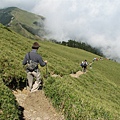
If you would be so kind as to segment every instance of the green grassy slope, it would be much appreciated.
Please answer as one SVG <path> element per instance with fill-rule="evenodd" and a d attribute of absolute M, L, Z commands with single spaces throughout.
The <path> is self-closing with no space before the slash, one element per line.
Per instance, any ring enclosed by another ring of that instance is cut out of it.
<path fill-rule="evenodd" d="M 5 86 L 1 81 L 2 81 L 0 76 L 0 120 L 16 120 L 14 119 L 18 120 L 22 118 L 23 117 L 21 111 L 19 109 L 19 105 L 16 100 L 15 97 L 10 90 L 11 89 L 7 89 L 9 88 Z"/>
<path fill-rule="evenodd" d="M 8 27 L 20 34 L 26 37 L 33 38 L 33 39 L 38 38 L 40 38 L 36 36 L 43 36 L 41 35 L 45 34 L 45 32 L 43 28 L 43 22 L 45 18 L 42 16 L 37 15 L 15 7 L 11 7 L 4 9 L 0 9 L 0 21 L 3 25 L 10 26 Z"/>
<path fill-rule="evenodd" d="M 55 78 L 50 76 L 46 79 L 44 79 L 44 89 L 45 93 L 51 100 L 54 106 L 58 109 L 64 112 L 65 116 L 67 120 L 119 120 L 120 118 L 120 77 L 119 79 L 120 64 L 106 59 L 99 61 L 95 61 L 92 65 L 92 69 L 88 68 L 87 73 L 82 75 L 78 78 L 72 78 L 70 75 L 71 72 L 76 72 L 82 68 L 79 65 L 82 60 L 87 59 L 89 63 L 92 62 L 93 58 L 98 56 L 80 49 L 72 48 L 56 44 L 51 42 L 45 41 L 38 41 L 42 47 L 37 52 L 42 55 L 44 60 L 48 60 L 48 72 L 60 75 L 62 77 L 57 77 Z M 26 74 L 22 65 L 22 61 L 26 52 L 30 51 L 34 40 L 30 40 L 19 35 L 13 32 L 1 25 L 0 26 L 0 46 L 1 44 L 0 51 L 0 73 L 1 77 L 5 82 L 6 84 L 11 82 L 11 80 L 15 80 L 19 83 L 20 80 L 23 81 L 26 79 Z M 46 67 L 40 67 L 42 74 L 42 76 L 46 74 Z"/>

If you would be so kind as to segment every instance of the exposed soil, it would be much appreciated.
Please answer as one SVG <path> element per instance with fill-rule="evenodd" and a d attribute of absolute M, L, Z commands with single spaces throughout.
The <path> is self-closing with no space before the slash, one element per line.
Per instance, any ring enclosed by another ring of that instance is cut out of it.
<path fill-rule="evenodd" d="M 19 90 L 13 91 L 14 96 L 15 94 L 16 99 L 20 105 L 21 106 L 24 108 L 23 114 L 24 116 L 24 120 L 65 120 L 64 116 L 60 113 L 57 112 L 50 102 L 48 98 L 46 98 L 46 97 L 43 90 L 39 90 L 35 92 L 29 92 L 25 87 L 23 90 Z M 70 74 L 71 78 L 72 77 L 78 78 L 81 75 L 85 73 L 81 71 L 79 71 L 74 74 Z M 57 75 L 56 75 L 52 75 L 52 77 L 61 77 Z"/>
<path fill-rule="evenodd" d="M 16 97 L 16 99 L 20 105 L 21 106 L 24 108 L 23 115 L 24 115 L 24 119 L 27 120 L 65 120 L 63 115 L 62 114 L 57 112 L 50 102 L 48 98 L 46 98 L 46 97 L 43 90 L 40 90 L 32 93 L 31 94 L 28 90 L 24 89 L 21 91 L 22 90 L 13 91 L 13 93 Z"/>
<path fill-rule="evenodd" d="M 77 78 L 81 75 L 85 73 L 81 71 L 79 71 L 74 74 L 70 74 L 71 77 L 73 77 Z"/>

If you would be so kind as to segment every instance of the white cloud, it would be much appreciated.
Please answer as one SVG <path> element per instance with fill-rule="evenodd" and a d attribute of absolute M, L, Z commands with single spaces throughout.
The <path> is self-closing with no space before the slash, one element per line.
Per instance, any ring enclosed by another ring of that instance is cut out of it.
<path fill-rule="evenodd" d="M 115 1 L 109 0 L 60 0 L 47 0 L 47 3 L 45 0 L 41 0 L 38 5 L 37 4 L 33 10 L 36 14 L 41 14 L 47 18 L 47 23 L 46 25 L 53 34 L 50 36 L 54 38 L 54 39 L 61 40 L 76 39 L 85 38 L 84 40 L 88 42 L 90 44 L 94 46 L 101 47 L 105 55 L 109 57 L 116 56 L 120 58 L 120 55 L 118 54 L 120 50 L 120 44 L 118 44 L 120 40 L 120 10 L 119 5 L 120 7 L 120 1 L 118 0 L 113 0 Z"/>

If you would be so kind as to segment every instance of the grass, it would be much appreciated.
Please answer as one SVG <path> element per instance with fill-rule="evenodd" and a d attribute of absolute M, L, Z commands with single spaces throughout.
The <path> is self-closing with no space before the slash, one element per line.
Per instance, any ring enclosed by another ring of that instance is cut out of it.
<path fill-rule="evenodd" d="M 14 80 L 19 86 L 19 82 L 22 81 L 24 82 L 26 79 L 26 74 L 24 69 L 22 65 L 22 61 L 26 53 L 30 51 L 32 46 L 33 42 L 38 41 L 41 46 L 38 52 L 43 58 L 43 60 L 48 60 L 48 72 L 60 75 L 62 77 L 57 77 L 55 78 L 50 75 L 47 79 L 44 79 L 44 89 L 46 96 L 50 98 L 55 108 L 63 112 L 65 116 L 66 120 L 119 120 L 120 118 L 120 77 L 119 79 L 120 64 L 112 61 L 105 58 L 103 60 L 95 61 L 92 65 L 92 69 L 88 68 L 87 73 L 82 75 L 78 78 L 71 78 L 70 73 L 74 72 L 74 73 L 81 69 L 80 62 L 87 59 L 90 64 L 94 58 L 97 57 L 99 58 L 100 56 L 76 48 L 72 48 L 53 43 L 46 40 L 46 41 L 31 40 L 23 37 L 1 25 L 0 26 L 0 45 L 1 43 L 0 52 L 1 56 L 0 57 L 0 71 L 1 77 L 5 84 L 10 84 Z M 43 77 L 46 73 L 46 68 L 39 66 Z"/>
<path fill-rule="evenodd" d="M 15 101 L 15 97 L 10 90 L 11 89 L 7 89 L 9 88 L 5 86 L 1 81 L 2 81 L 0 76 L 0 120 L 20 120 L 18 119 L 22 118 L 22 114 L 19 108 L 19 106 L 16 100 Z"/>
<path fill-rule="evenodd" d="M 33 13 L 28 12 L 24 10 L 19 9 L 19 8 L 14 7 L 10 7 L 5 9 L 3 10 L 4 9 L 0 9 L 0 13 L 1 23 L 7 26 L 9 24 L 10 24 L 9 27 L 11 29 L 24 36 L 32 39 L 36 39 L 43 35 L 44 33 L 45 35 L 45 31 L 42 29 L 44 29 L 42 25 L 43 25 L 43 22 L 45 18 L 43 16 L 37 15 Z M 37 25 L 33 23 L 37 23 L 41 25 Z"/>

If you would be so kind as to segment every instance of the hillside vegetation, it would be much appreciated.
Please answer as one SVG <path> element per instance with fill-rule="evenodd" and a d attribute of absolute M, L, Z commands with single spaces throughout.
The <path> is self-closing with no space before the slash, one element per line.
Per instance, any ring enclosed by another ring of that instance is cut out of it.
<path fill-rule="evenodd" d="M 120 79 L 119 77 L 120 65 L 116 62 L 111 61 L 104 58 L 103 60 L 95 61 L 92 65 L 92 69 L 88 68 L 87 73 L 82 75 L 78 78 L 74 78 L 70 76 L 71 73 L 75 73 L 80 70 L 81 70 L 80 63 L 82 60 L 87 59 L 90 64 L 94 57 L 101 57 L 96 55 L 77 48 L 72 48 L 64 46 L 47 41 L 41 41 L 36 40 L 42 47 L 37 52 L 42 55 L 44 60 L 48 60 L 48 64 L 47 69 L 49 74 L 47 79 L 44 78 L 44 75 L 46 75 L 46 67 L 40 67 L 42 74 L 44 82 L 44 86 L 43 90 L 45 91 L 46 96 L 50 98 L 55 108 L 63 112 L 66 120 L 120 120 Z M 23 37 L 5 27 L 0 24 L 0 43 L 1 47 L 0 48 L 0 78 L 1 76 L 0 82 L 3 82 L 7 85 L 11 85 L 13 88 L 20 87 L 20 83 L 26 81 L 26 74 L 23 66 L 22 65 L 22 61 L 26 53 L 31 50 L 31 46 L 35 40 L 32 40 Z M 18 118 L 19 112 L 6 113 L 11 115 L 11 116 L 4 114 L 6 107 L 2 100 L 11 99 L 15 99 L 11 94 L 11 92 L 6 86 L 2 85 L 1 87 L 4 92 L 0 93 L 0 107 L 0 119 L 3 120 L 3 116 L 6 120 Z M 57 78 L 51 76 L 51 74 L 56 74 L 61 76 L 55 77 Z M 7 96 L 6 92 L 10 94 L 9 99 L 3 96 Z M 11 107 L 8 104 L 7 108 Z"/>
<path fill-rule="evenodd" d="M 0 23 L 1 23 L 6 26 L 10 28 L 20 34 L 26 37 L 33 39 L 41 39 L 39 38 L 43 36 L 44 34 L 45 36 L 44 26 L 44 22 L 45 18 L 42 16 L 31 13 L 24 10 L 22 10 L 16 7 L 7 7 L 9 8 L 1 9 L 0 10 Z"/>

